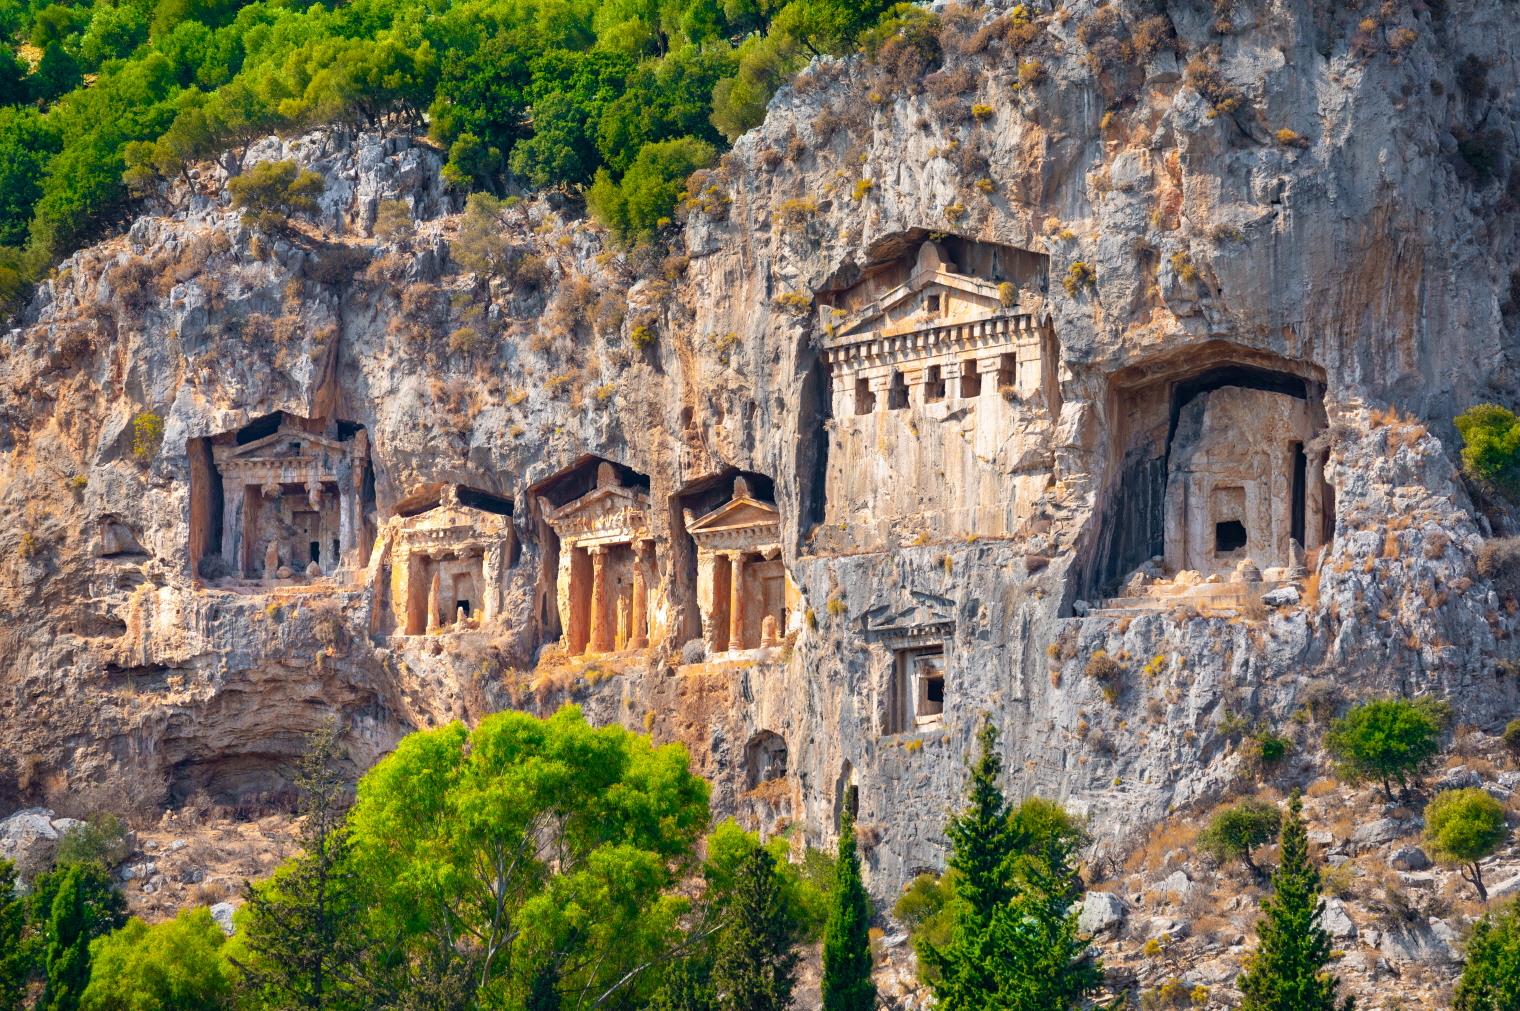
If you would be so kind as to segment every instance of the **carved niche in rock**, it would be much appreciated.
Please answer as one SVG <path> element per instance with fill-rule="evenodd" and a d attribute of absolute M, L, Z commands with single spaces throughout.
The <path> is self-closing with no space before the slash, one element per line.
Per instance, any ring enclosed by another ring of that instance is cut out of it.
<path fill-rule="evenodd" d="M 927 240 L 870 270 L 850 287 L 818 293 L 824 350 L 832 390 L 823 534 L 835 529 L 855 545 L 881 542 L 906 519 L 933 538 L 1014 533 L 1048 478 L 1047 467 L 1035 467 L 1029 455 L 1059 412 L 1055 338 L 1044 301 L 1045 256 L 994 244 L 948 238 L 944 243 Z"/>
<path fill-rule="evenodd" d="M 515 553 L 515 537 L 509 501 L 493 494 L 452 483 L 423 490 L 397 505 L 402 514 L 390 521 L 389 574 L 390 597 L 395 627 L 407 635 L 478 628 L 497 620 L 502 608 L 504 575 Z"/>
<path fill-rule="evenodd" d="M 620 485 L 616 467 L 603 461 L 598 467 L 596 488 L 581 497 L 558 507 L 543 499 L 539 505 L 560 543 L 557 595 L 567 651 L 571 656 L 649 647 L 652 627 L 651 590 L 658 572 L 654 541 L 650 533 L 648 493 Z"/>
<path fill-rule="evenodd" d="M 953 640 L 955 624 L 953 600 L 941 596 L 917 591 L 902 591 L 894 601 L 874 607 L 866 612 L 864 622 L 866 639 L 879 643 L 889 651 L 891 657 L 882 707 L 882 732 L 889 735 L 938 725 L 943 722 L 946 709 L 948 644 Z"/>
<path fill-rule="evenodd" d="M 775 506 L 754 496 L 745 477 L 736 477 L 731 500 L 696 519 L 687 513 L 687 528 L 698 549 L 698 605 L 710 654 L 777 645 L 787 625 L 796 592 L 791 585 L 781 558 L 779 514 Z"/>
<path fill-rule="evenodd" d="M 221 486 L 221 549 L 228 568 L 235 577 L 270 579 L 278 569 L 332 576 L 344 568 L 358 568 L 369 553 L 362 504 L 368 465 L 368 440 L 362 428 L 321 421 L 307 421 L 280 414 L 271 419 L 272 432 L 245 441 L 235 432 L 211 440 L 215 471 Z"/>

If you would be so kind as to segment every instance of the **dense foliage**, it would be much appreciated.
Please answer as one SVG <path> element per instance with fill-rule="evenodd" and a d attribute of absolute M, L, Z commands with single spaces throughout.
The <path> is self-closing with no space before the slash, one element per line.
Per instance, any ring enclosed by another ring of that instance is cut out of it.
<path fill-rule="evenodd" d="M 66 5 L 38 0 L 0 0 L 0 298 L 122 213 L 132 190 L 185 171 L 189 161 L 225 154 L 228 168 L 239 172 L 247 144 L 265 133 L 327 123 L 428 129 L 448 151 L 447 174 L 452 183 L 502 193 L 512 186 L 591 186 L 610 224 L 626 237 L 650 233 L 668 215 L 686 175 L 759 119 L 772 92 L 813 53 L 847 51 L 889 6 L 882 0 L 446 0 L 358 0 L 346 4 L 277 0 L 101 0 Z"/>
<path fill-rule="evenodd" d="M 1425 811 L 1425 840 L 1437 860 L 1459 865 L 1463 876 L 1477 890 L 1480 900 L 1486 901 L 1487 895 L 1481 872 L 1481 861 L 1496 852 L 1509 836 L 1504 805 L 1480 788 L 1463 788 L 1444 791 L 1431 800 Z"/>
<path fill-rule="evenodd" d="M 916 941 L 921 959 L 933 968 L 932 990 L 944 1011 L 1059 1011 L 1081 1007 L 1099 989 L 1103 978 L 1100 964 L 1076 926 L 1083 888 L 1076 859 L 1087 838 L 1081 826 L 1058 805 L 1035 797 L 1012 809 L 1000 789 L 1002 770 L 995 730 L 989 722 L 980 733 L 980 754 L 973 766 L 967 806 L 948 826 L 954 887 L 945 910 L 949 918 L 949 941 L 939 945 L 921 936 Z"/>
<path fill-rule="evenodd" d="M 1333 721 L 1325 742 L 1337 762 L 1337 772 L 1350 782 L 1372 781 L 1380 784 L 1387 799 L 1392 800 L 1392 783 L 1407 789 L 1410 779 L 1429 766 L 1440 751 L 1439 737 L 1448 712 L 1443 704 L 1432 700 L 1380 699 L 1357 705 L 1343 718 Z"/>
<path fill-rule="evenodd" d="M 172 920 L 151 926 L 134 917 L 123 928 L 93 942 L 91 950 L 92 967 L 89 983 L 81 998 L 80 1011 L 215 1011 L 230 1006 L 233 992 L 232 971 L 221 952 L 228 939 L 204 907 L 185 910 Z"/>
<path fill-rule="evenodd" d="M 1466 962 L 1454 995 L 1453 1011 L 1509 1011 L 1520 1006 L 1520 901 L 1512 901 L 1503 907 L 1485 915 L 1474 926 L 1466 944 Z"/>
<path fill-rule="evenodd" d="M 1238 984 L 1243 996 L 1241 1011 L 1351 1011 L 1354 1001 L 1335 1002 L 1339 979 L 1323 970 L 1332 958 L 1331 940 L 1321 921 L 1321 875 L 1310 857 L 1306 827 L 1301 814 L 1302 800 L 1295 791 L 1289 801 L 1287 818 L 1283 819 L 1280 837 L 1281 860 L 1271 879 L 1272 893 L 1262 901 L 1262 915 L 1257 926 L 1258 943 Z"/>
<path fill-rule="evenodd" d="M 1464 471 L 1470 476 L 1493 485 L 1512 495 L 1520 491 L 1520 420 L 1513 412 L 1494 404 L 1479 404 L 1457 416 L 1454 421 L 1463 441 L 1461 456 Z"/>

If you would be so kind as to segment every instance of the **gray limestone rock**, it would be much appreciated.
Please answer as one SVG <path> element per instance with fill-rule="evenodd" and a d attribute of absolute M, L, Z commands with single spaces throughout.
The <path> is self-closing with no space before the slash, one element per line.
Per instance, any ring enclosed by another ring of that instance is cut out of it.
<path fill-rule="evenodd" d="M 1124 922 L 1129 910 L 1128 904 L 1118 895 L 1104 892 L 1089 892 L 1084 896 L 1079 917 L 1079 928 L 1084 934 L 1095 935 L 1104 931 L 1116 928 Z"/>

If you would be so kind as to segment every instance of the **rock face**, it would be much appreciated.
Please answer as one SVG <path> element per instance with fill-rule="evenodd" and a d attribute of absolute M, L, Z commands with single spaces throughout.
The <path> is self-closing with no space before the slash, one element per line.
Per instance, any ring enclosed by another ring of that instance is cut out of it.
<path fill-rule="evenodd" d="M 984 712 L 999 723 L 1014 795 L 1047 794 L 1088 815 L 1102 845 L 1120 846 L 1170 810 L 1216 798 L 1241 761 L 1220 721 L 1232 714 L 1279 726 L 1314 698 L 1394 691 L 1447 697 L 1463 723 L 1489 727 L 1515 704 L 1515 601 L 1477 572 L 1476 551 L 1504 517 L 1481 515 L 1457 474 L 1451 413 L 1479 400 L 1513 397 L 1515 213 L 1491 165 L 1510 163 L 1519 42 L 1504 3 L 1457 3 L 1363 28 L 1354 13 L 1298 3 L 1236 13 L 1226 32 L 1201 8 L 1171 11 L 1157 45 L 1141 45 L 1142 5 L 1078 3 L 1023 27 L 988 11 L 943 20 L 944 66 L 915 69 L 913 52 L 815 64 L 713 170 L 693 178 L 672 254 L 621 251 L 556 197 L 518 202 L 489 230 L 466 235 L 432 149 L 406 138 L 326 132 L 254 145 L 249 161 L 293 157 L 329 181 L 315 227 L 256 236 L 228 206 L 219 169 L 164 193 L 128 230 L 63 262 L 0 343 L 0 810 L 69 794 L 153 807 L 203 795 L 234 807 L 281 796 L 306 734 L 338 718 L 357 773 L 409 731 L 510 706 L 549 709 L 565 701 L 686 746 L 714 787 L 714 809 L 815 845 L 831 842 L 840 808 L 858 810 L 871 886 L 880 897 L 945 859 L 942 826 Z M 381 200 L 404 201 L 415 230 L 381 239 L 369 234 Z M 468 270 L 482 241 L 496 242 L 494 277 Z"/>

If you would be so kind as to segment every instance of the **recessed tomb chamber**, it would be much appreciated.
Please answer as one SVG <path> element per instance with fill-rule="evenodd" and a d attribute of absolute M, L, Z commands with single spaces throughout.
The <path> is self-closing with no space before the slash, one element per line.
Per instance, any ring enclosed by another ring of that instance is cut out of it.
<path fill-rule="evenodd" d="M 426 487 L 398 503 L 396 517 L 391 520 L 388 581 L 393 628 L 402 635 L 417 635 L 482 628 L 496 622 L 502 611 L 506 571 L 514 564 L 517 548 L 510 499 L 456 483 Z"/>
<path fill-rule="evenodd" d="M 781 558 L 779 512 L 773 503 L 760 496 L 747 477 L 735 477 L 729 499 L 699 516 L 686 509 L 686 528 L 697 547 L 697 599 L 709 655 L 777 646 L 796 612 L 796 590 L 791 584 Z"/>

